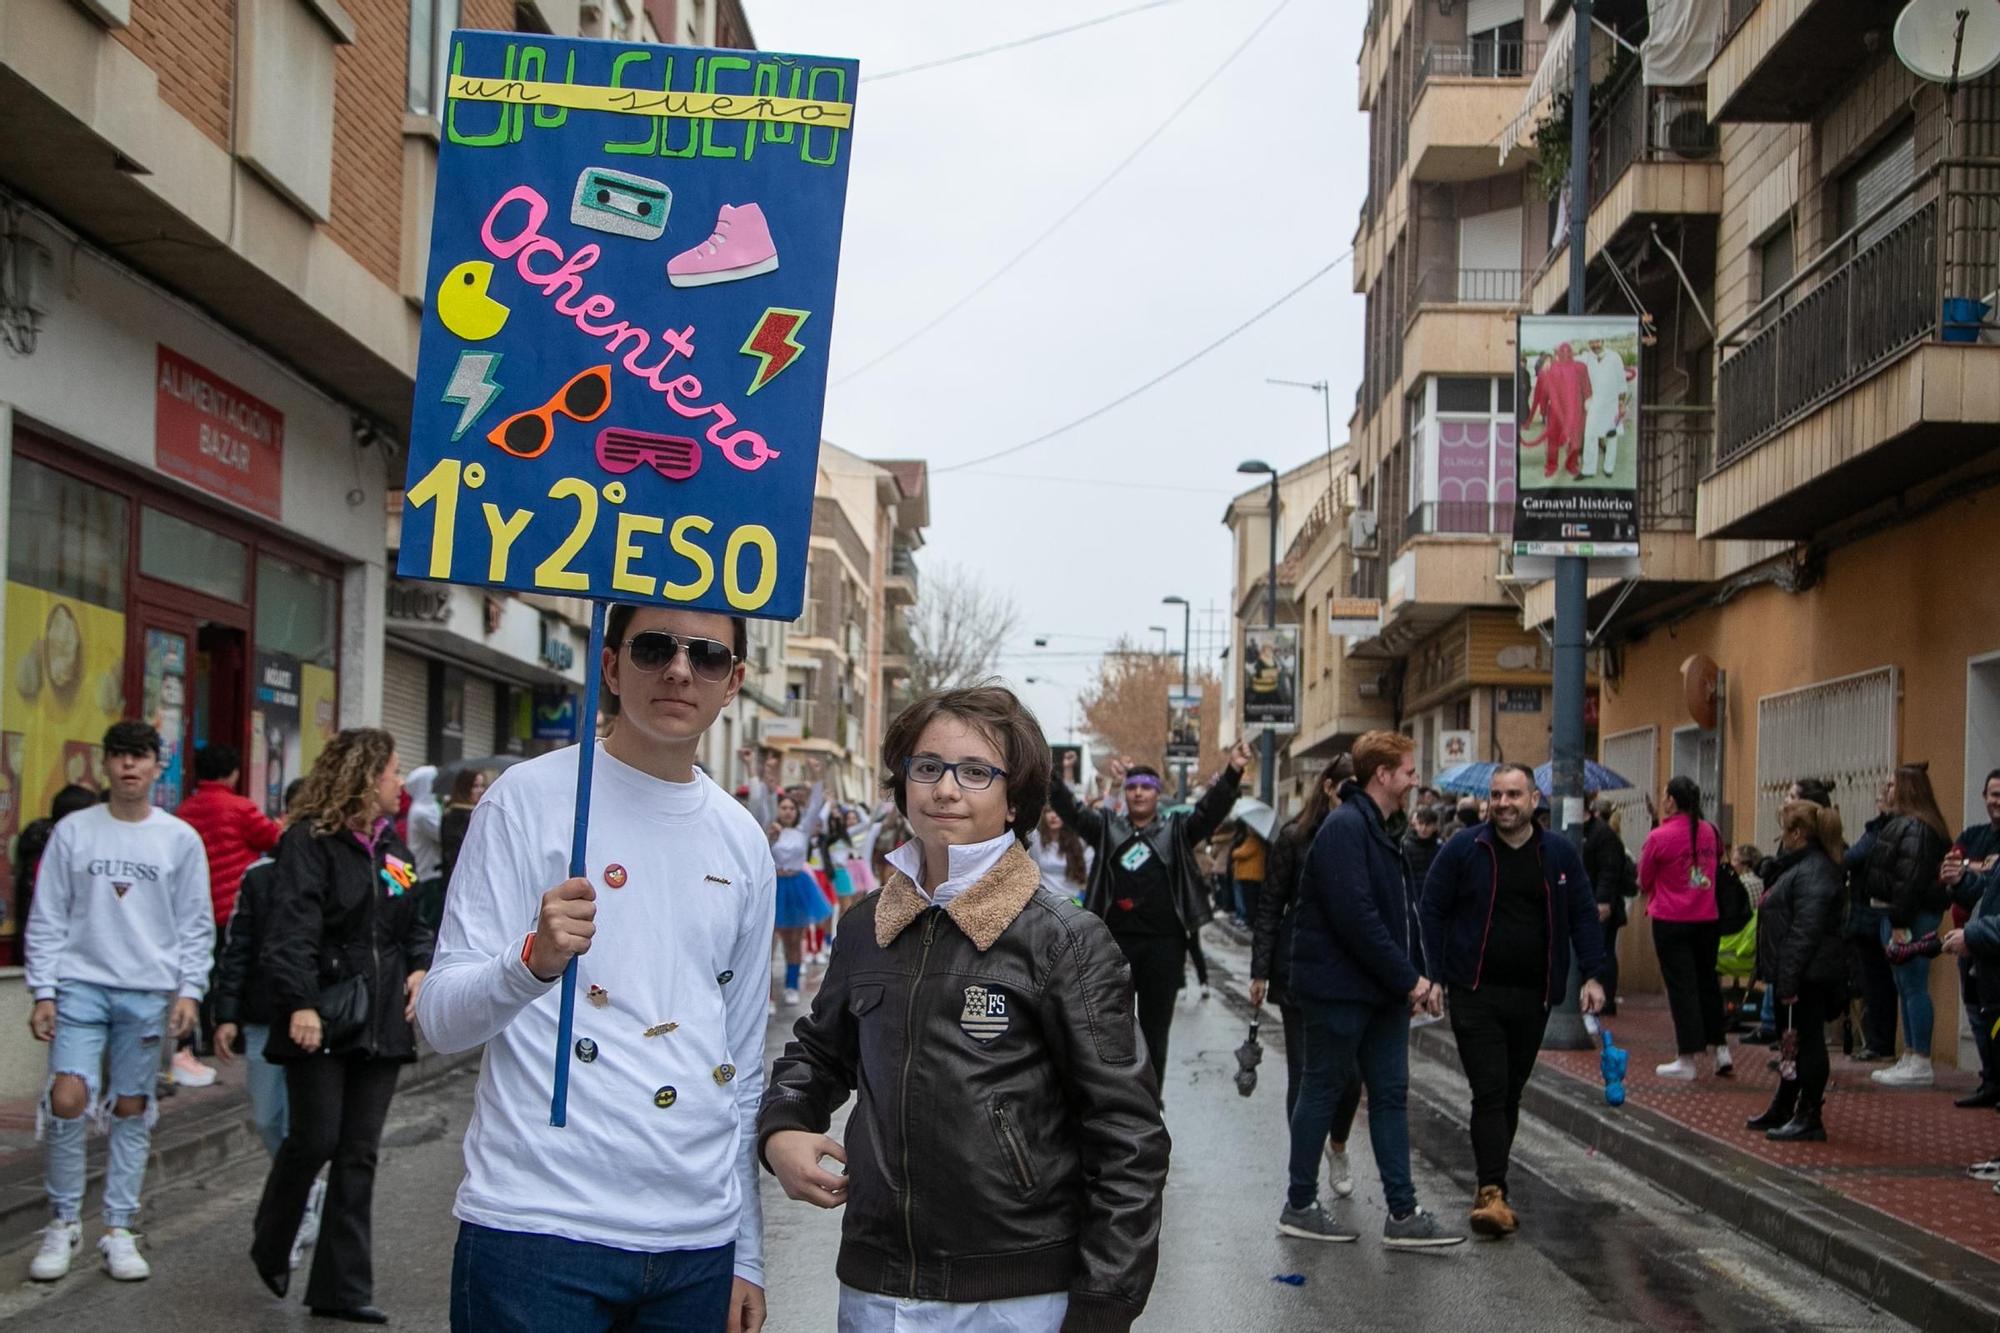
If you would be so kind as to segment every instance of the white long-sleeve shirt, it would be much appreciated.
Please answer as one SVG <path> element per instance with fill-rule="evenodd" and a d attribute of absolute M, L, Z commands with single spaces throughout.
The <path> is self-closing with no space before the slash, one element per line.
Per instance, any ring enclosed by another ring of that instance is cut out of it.
<path fill-rule="evenodd" d="M 178 817 L 155 807 L 140 821 L 119 820 L 106 805 L 96 805 L 58 821 L 41 860 L 28 925 L 26 979 L 34 999 L 54 999 L 60 984 L 82 982 L 110 988 L 163 992 L 198 1000 L 205 992 L 212 963 L 215 930 L 206 851 L 198 833 Z"/>
<path fill-rule="evenodd" d="M 685 785 L 660 781 L 597 749 L 586 860 L 598 908 L 592 948 L 579 961 L 565 1129 L 548 1125 L 561 986 L 536 979 L 520 958 L 544 893 L 567 878 L 578 756 L 571 746 L 510 768 L 497 779 L 473 814 L 454 874 L 431 970 L 418 998 L 418 1025 L 433 1046 L 448 1053 L 486 1044 L 454 1212 L 462 1220 L 496 1229 L 550 1235 L 646 1253 L 735 1245 L 735 1275 L 762 1285 L 763 1265 L 754 1126 L 764 1081 L 763 1046 L 775 905 L 774 871 L 765 834 L 749 814 L 705 776 Z"/>

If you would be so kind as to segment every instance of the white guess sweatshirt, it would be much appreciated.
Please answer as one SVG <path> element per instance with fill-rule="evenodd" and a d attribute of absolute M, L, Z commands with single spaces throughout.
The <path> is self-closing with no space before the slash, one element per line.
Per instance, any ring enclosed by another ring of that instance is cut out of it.
<path fill-rule="evenodd" d="M 549 1126 L 561 983 L 539 982 L 520 959 L 544 893 L 567 878 L 579 752 L 572 746 L 507 769 L 476 807 L 455 870 L 431 970 L 419 995 L 418 1024 L 430 1044 L 447 1053 L 486 1044 L 454 1212 L 460 1220 L 497 1229 L 556 1236 L 643 1253 L 710 1248 L 735 1241 L 735 1275 L 763 1284 L 754 1127 L 764 1082 L 763 1051 L 774 917 L 775 874 L 766 836 L 754 818 L 704 775 L 687 784 L 665 783 L 596 750 L 586 863 L 598 907 L 592 947 L 579 962 L 565 1129 Z"/>
<path fill-rule="evenodd" d="M 156 807 L 141 822 L 118 819 L 106 805 L 96 805 L 62 819 L 55 827 L 40 864 L 27 929 L 25 978 L 34 999 L 55 999 L 60 984 L 82 982 L 104 987 L 169 993 L 198 1000 L 204 994 L 212 964 L 215 932 L 206 849 L 192 826 Z"/>

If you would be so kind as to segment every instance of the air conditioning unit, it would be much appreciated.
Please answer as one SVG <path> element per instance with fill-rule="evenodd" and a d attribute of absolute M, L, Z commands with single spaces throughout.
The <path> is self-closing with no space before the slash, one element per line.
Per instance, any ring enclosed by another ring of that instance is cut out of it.
<path fill-rule="evenodd" d="M 1350 517 L 1350 549 L 1356 555 L 1371 555 L 1379 552 L 1379 533 L 1377 512 L 1373 510 L 1356 510 Z"/>
<path fill-rule="evenodd" d="M 1717 133 L 1709 121 L 1705 99 L 1685 96 L 1660 96 L 1654 104 L 1653 141 L 1656 149 L 1689 160 L 1707 159 L 1715 155 L 1720 147 Z"/>

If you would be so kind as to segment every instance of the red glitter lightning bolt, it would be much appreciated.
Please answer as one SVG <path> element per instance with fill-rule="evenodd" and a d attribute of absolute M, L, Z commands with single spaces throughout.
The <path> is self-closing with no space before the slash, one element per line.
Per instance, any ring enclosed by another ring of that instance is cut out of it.
<path fill-rule="evenodd" d="M 757 357 L 761 364 L 746 393 L 754 394 L 795 361 L 805 350 L 795 335 L 809 317 L 809 312 L 787 308 L 769 307 L 740 350 L 744 354 Z"/>

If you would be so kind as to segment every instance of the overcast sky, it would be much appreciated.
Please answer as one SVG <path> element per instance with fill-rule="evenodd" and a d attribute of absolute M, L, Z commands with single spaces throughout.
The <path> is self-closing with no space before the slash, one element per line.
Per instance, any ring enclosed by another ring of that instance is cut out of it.
<path fill-rule="evenodd" d="M 1030 674 L 1060 682 L 1025 689 L 1051 737 L 1062 734 L 1095 652 L 1121 633 L 1157 645 L 1147 626 L 1168 624 L 1178 652 L 1181 616 L 1159 600 L 1179 593 L 1201 609 L 1227 607 L 1230 553 L 1221 513 L 1243 485 L 1235 464 L 1255 456 L 1286 469 L 1325 447 L 1321 401 L 1310 391 L 1266 385 L 1266 376 L 1332 383 L 1335 442 L 1342 441 L 1361 369 L 1362 304 L 1346 262 L 1276 313 L 1161 386 L 1058 439 L 963 472 L 938 471 L 1029 439 L 1112 401 L 1236 326 L 1348 249 L 1366 186 L 1366 122 L 1354 105 L 1363 5 L 1312 0 L 1181 0 L 1020 49 L 876 82 L 878 74 L 1134 8 L 1142 0 L 1019 0 L 1007 6 L 918 0 L 745 0 L 761 49 L 854 57 L 862 63 L 825 436 L 866 457 L 925 457 L 932 467 L 931 523 L 922 564 L 961 563 L 1017 600 L 1022 629 L 1003 667 L 1018 685 Z M 967 294 L 1091 189 L 1170 115 L 1275 8 L 1276 18 L 1146 152 L 1054 235 L 944 324 L 864 373 L 838 383 Z"/>

